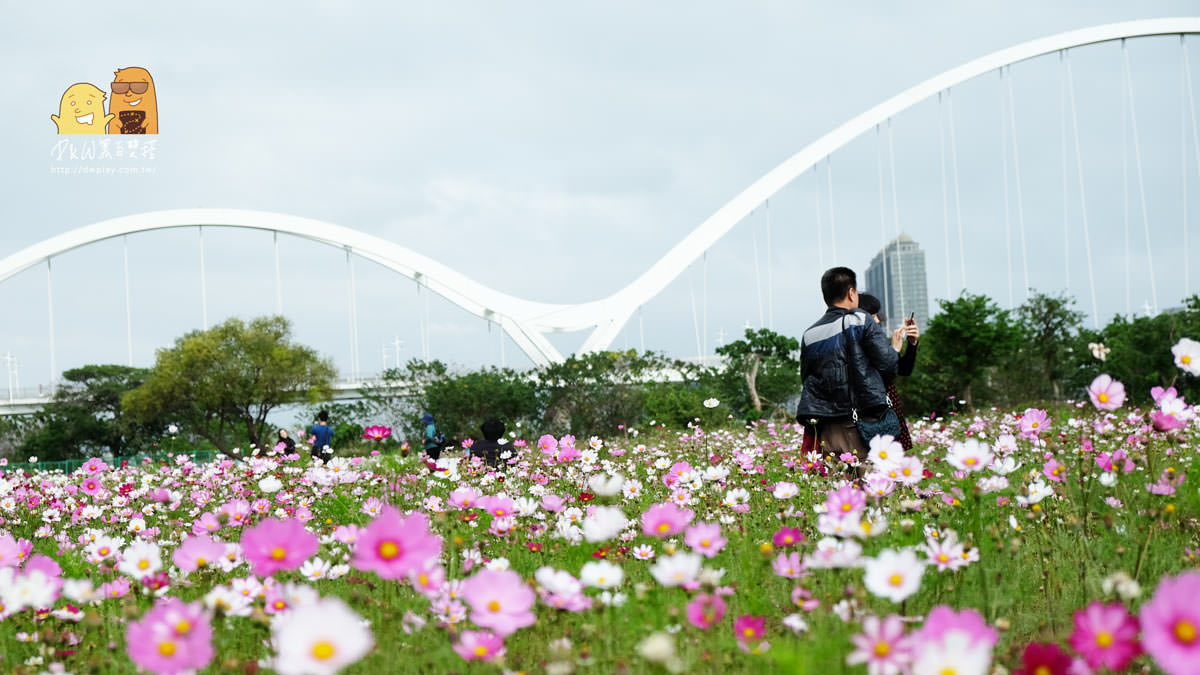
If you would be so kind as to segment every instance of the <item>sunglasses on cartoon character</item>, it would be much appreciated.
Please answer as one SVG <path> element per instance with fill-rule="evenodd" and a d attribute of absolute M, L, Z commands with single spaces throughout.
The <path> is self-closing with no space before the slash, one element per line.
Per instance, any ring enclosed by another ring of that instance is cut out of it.
<path fill-rule="evenodd" d="M 111 82 L 111 91 L 115 94 L 123 94 L 130 91 L 135 94 L 144 94 L 148 89 L 149 84 L 146 82 Z"/>

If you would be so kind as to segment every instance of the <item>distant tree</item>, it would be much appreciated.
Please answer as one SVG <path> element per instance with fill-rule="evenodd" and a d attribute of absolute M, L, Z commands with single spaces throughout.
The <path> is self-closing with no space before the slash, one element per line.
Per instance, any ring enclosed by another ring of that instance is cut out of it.
<path fill-rule="evenodd" d="M 1034 365 L 1039 377 L 1050 384 L 1054 400 L 1061 400 L 1063 380 L 1072 372 L 1072 347 L 1083 325 L 1084 314 L 1074 309 L 1075 300 L 1064 293 L 1054 296 L 1034 291 L 1026 302 L 1016 309 L 1016 317 L 1022 333 L 1020 347 L 1016 355 L 1022 362 Z"/>
<path fill-rule="evenodd" d="M 800 389 L 798 352 L 800 343 L 794 338 L 782 335 L 766 328 L 754 329 L 746 328 L 745 337 L 717 348 L 716 353 L 724 357 L 726 371 L 737 374 L 744 382 L 750 408 L 757 413 L 762 413 L 765 401 L 776 405 Z"/>
<path fill-rule="evenodd" d="M 315 350 L 291 341 L 290 323 L 284 317 L 260 317 L 246 323 L 236 317 L 208 330 L 191 332 L 176 340 L 175 345 L 158 351 L 155 365 L 144 383 L 122 397 L 122 411 L 139 421 L 172 416 L 189 432 L 205 438 L 223 451 L 228 451 L 244 438 L 250 443 L 260 446 L 270 439 L 266 419 L 269 413 L 280 405 L 306 399 L 312 401 L 327 397 L 335 372 L 331 361 L 319 357 Z"/>
<path fill-rule="evenodd" d="M 116 365 L 89 365 L 64 371 L 62 383 L 44 409 L 33 416 L 34 430 L 25 437 L 17 452 L 22 456 L 35 456 L 46 461 L 101 454 L 104 449 L 118 456 L 150 433 L 161 433 L 166 424 L 161 418 L 149 418 L 142 423 L 123 414 L 120 404 L 123 395 L 143 383 L 149 373 L 148 369 Z"/>
<path fill-rule="evenodd" d="M 966 401 L 966 405 L 974 406 L 974 392 L 985 382 L 990 370 L 999 364 L 1019 346 L 1023 334 L 1007 312 L 985 295 L 975 295 L 965 292 L 954 300 L 939 300 L 940 312 L 933 317 L 923 335 L 914 377 L 926 377 L 944 389 L 943 395 L 955 395 Z"/>

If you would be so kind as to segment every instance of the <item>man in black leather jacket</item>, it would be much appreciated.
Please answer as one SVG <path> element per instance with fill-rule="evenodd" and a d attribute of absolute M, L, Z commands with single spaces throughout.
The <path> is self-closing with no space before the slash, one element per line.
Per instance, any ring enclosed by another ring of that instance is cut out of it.
<path fill-rule="evenodd" d="M 859 436 L 853 415 L 866 420 L 878 420 L 886 410 L 888 403 L 885 382 L 896 377 L 898 357 L 881 328 L 866 312 L 858 309 L 858 296 L 855 273 L 850 268 L 837 267 L 826 270 L 821 279 L 822 293 L 828 308 L 825 314 L 804 333 L 801 340 L 801 374 L 803 388 L 795 417 L 811 433 L 814 429 L 821 453 L 836 457 L 848 451 L 865 461 L 867 449 Z"/>

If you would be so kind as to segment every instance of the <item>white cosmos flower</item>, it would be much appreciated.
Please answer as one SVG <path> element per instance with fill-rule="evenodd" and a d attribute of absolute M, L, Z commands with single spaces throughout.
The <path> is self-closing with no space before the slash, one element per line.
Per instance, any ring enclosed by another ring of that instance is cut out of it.
<path fill-rule="evenodd" d="M 797 486 L 793 483 L 781 481 L 776 484 L 772 494 L 778 499 L 785 499 L 790 498 L 798 494 L 799 491 Z"/>
<path fill-rule="evenodd" d="M 302 575 L 310 580 L 315 581 L 323 579 L 328 577 L 331 567 L 331 563 L 324 560 L 318 556 L 305 560 L 299 570 Z"/>
<path fill-rule="evenodd" d="M 598 506 L 584 520 L 582 526 L 583 537 L 589 542 L 594 543 L 606 541 L 618 535 L 627 523 L 627 518 L 620 508 L 607 506 Z"/>
<path fill-rule="evenodd" d="M 875 595 L 898 603 L 915 594 L 920 588 L 924 565 L 912 548 L 904 548 L 898 552 L 887 548 L 875 558 L 865 560 L 864 583 L 868 591 Z"/>
<path fill-rule="evenodd" d="M 940 640 L 924 642 L 912 667 L 912 675 L 940 675 L 944 673 L 953 673 L 957 675 L 986 675 L 990 669 L 992 654 L 992 646 L 985 640 L 973 640 L 971 635 L 964 630 L 952 629 L 943 634 Z"/>
<path fill-rule="evenodd" d="M 273 666 L 281 675 L 306 674 L 321 675 L 332 674 L 359 660 L 369 652 L 374 643 L 372 633 L 360 616 L 353 611 L 341 599 L 330 597 L 293 609 L 272 625 L 273 640 L 278 652 Z"/>
<path fill-rule="evenodd" d="M 703 403 L 704 407 L 711 409 L 717 407 L 721 402 L 716 398 L 707 398 Z"/>
<path fill-rule="evenodd" d="M 1193 376 L 1200 376 L 1200 342 L 1184 337 L 1171 349 L 1174 359 L 1175 365 Z"/>
<path fill-rule="evenodd" d="M 160 548 L 156 544 L 143 541 L 136 541 L 122 552 L 122 558 L 116 569 L 121 572 L 139 581 L 144 578 L 157 572 L 162 566 Z"/>
<path fill-rule="evenodd" d="M 946 458 L 947 462 L 959 470 L 967 472 L 976 472 L 984 470 L 992 463 L 994 456 L 989 447 L 973 437 L 964 441 L 954 443 Z"/>
<path fill-rule="evenodd" d="M 990 470 L 994 473 L 1004 476 L 1006 476 L 1022 466 L 1022 463 L 1018 463 L 1011 455 L 994 459 L 990 466 Z"/>
<path fill-rule="evenodd" d="M 620 566 L 606 560 L 587 562 L 581 567 L 580 580 L 588 587 L 604 589 L 611 589 L 620 585 L 623 580 L 623 571 Z"/>
<path fill-rule="evenodd" d="M 282 482 L 274 476 L 267 476 L 259 481 L 258 484 L 259 489 L 266 493 L 274 493 L 282 488 Z"/>
<path fill-rule="evenodd" d="M 535 572 L 535 580 L 546 590 L 553 594 L 567 596 L 574 595 L 582 590 L 582 585 L 580 581 L 564 570 L 558 570 L 544 565 Z"/>
<path fill-rule="evenodd" d="M 1027 487 L 1027 495 L 1018 495 L 1017 498 L 1018 503 L 1023 506 L 1029 506 L 1037 503 L 1041 501 L 1045 498 L 1054 494 L 1053 489 L 1046 484 L 1041 478 L 1037 478 L 1030 483 Z"/>
<path fill-rule="evenodd" d="M 700 571 L 702 560 L 701 556 L 694 553 L 683 552 L 668 556 L 661 557 L 650 568 L 650 572 L 662 586 L 677 586 L 695 580 Z"/>
<path fill-rule="evenodd" d="M 894 463 L 904 456 L 903 446 L 895 439 L 889 435 L 881 435 L 873 438 L 869 444 L 869 452 L 868 456 L 869 460 L 877 466 L 887 465 Z"/>
<path fill-rule="evenodd" d="M 1116 472 L 1105 471 L 1100 474 L 1098 481 L 1105 487 L 1113 487 L 1117 482 Z"/>
<path fill-rule="evenodd" d="M 604 474 L 598 474 L 593 476 L 589 480 L 589 486 L 592 491 L 599 496 L 608 497 L 614 496 L 622 491 L 624 480 L 623 476 L 619 475 L 608 476 Z"/>

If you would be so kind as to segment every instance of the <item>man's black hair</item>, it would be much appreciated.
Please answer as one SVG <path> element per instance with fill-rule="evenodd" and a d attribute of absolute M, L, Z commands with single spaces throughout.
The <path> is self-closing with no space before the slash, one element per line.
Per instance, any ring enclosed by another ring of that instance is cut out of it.
<path fill-rule="evenodd" d="M 329 418 L 329 414 L 327 410 L 321 410 L 318 414 L 317 419 L 323 422 L 327 422 Z"/>
<path fill-rule="evenodd" d="M 880 300 L 874 295 L 866 293 L 859 293 L 859 308 L 871 315 L 879 315 L 881 320 L 883 319 L 881 312 L 882 306 Z"/>
<path fill-rule="evenodd" d="M 496 419 L 489 419 L 482 424 L 480 428 L 485 440 L 491 441 L 495 441 L 501 438 L 505 432 L 505 425 L 500 421 Z"/>
<path fill-rule="evenodd" d="M 821 278 L 821 288 L 824 300 L 828 306 L 832 306 L 836 303 L 845 299 L 850 289 L 857 288 L 855 271 L 846 267 L 835 267 L 825 271 Z"/>

